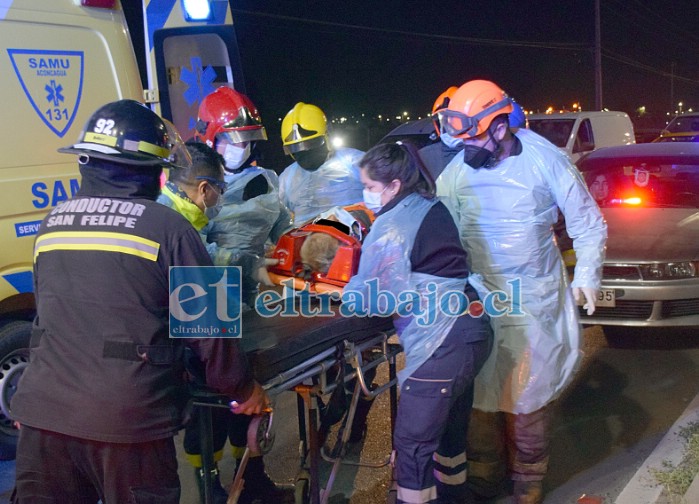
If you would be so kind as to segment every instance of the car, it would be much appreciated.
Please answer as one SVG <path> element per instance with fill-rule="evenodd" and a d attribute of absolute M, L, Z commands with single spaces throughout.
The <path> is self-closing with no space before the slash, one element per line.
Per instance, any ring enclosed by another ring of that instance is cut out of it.
<path fill-rule="evenodd" d="M 603 264 L 602 283 L 595 312 L 590 316 L 580 307 L 581 323 L 589 325 L 602 325 L 605 333 L 613 333 L 614 328 L 698 326 L 699 322 L 699 143 L 658 142 L 601 148 L 578 160 L 577 166 L 604 215 L 608 228 L 606 257 Z"/>
<path fill-rule="evenodd" d="M 624 111 L 587 111 L 552 114 L 530 114 L 527 119 L 529 129 L 546 138 L 568 155 L 574 163 L 588 152 L 604 147 L 635 143 L 634 127 L 629 117 Z"/>
<path fill-rule="evenodd" d="M 438 138 L 433 121 L 429 116 L 421 119 L 406 122 L 401 124 L 392 130 L 377 143 L 377 145 L 390 142 L 403 141 L 408 141 L 412 143 L 419 149 L 433 143 L 437 142 Z"/>
<path fill-rule="evenodd" d="M 699 142 L 699 113 L 684 113 L 673 118 L 661 132 L 659 136 L 652 142 Z"/>

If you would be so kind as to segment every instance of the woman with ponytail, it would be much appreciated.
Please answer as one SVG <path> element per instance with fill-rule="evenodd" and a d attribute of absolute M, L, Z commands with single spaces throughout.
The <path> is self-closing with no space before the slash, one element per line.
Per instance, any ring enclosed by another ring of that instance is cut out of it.
<path fill-rule="evenodd" d="M 378 214 L 363 244 L 358 272 L 345 287 L 342 299 L 363 299 L 362 311 L 373 306 L 393 314 L 396 329 L 405 352 L 406 364 L 398 375 L 401 391 L 394 437 L 395 462 L 394 473 L 397 502 L 422 503 L 464 502 L 467 498 L 465 445 L 467 425 L 473 397 L 472 381 L 492 349 L 492 331 L 475 289 L 470 284 L 466 252 L 462 248 L 457 229 L 447 209 L 435 196 L 435 183 L 420 159 L 415 147 L 405 141 L 375 146 L 363 156 L 360 164 L 365 203 Z M 370 299 L 378 290 L 389 294 Z"/>

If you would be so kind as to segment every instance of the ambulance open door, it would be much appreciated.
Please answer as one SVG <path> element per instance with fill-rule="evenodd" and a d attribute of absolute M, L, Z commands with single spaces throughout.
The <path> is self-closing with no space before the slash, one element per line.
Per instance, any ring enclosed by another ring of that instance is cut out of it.
<path fill-rule="evenodd" d="M 237 42 L 233 25 L 209 25 L 162 29 L 155 32 L 153 39 L 158 90 L 160 106 L 160 114 L 174 123 L 184 140 L 189 140 L 194 134 L 198 108 L 203 98 L 220 86 L 226 85 L 244 93 L 245 89 Z"/>

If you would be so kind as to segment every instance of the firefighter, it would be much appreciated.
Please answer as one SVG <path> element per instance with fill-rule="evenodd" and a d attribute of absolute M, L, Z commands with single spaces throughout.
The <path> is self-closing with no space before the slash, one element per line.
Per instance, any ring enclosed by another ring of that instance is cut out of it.
<path fill-rule="evenodd" d="M 420 156 L 424 164 L 429 171 L 435 181 L 444 169 L 454 157 L 458 153 L 463 149 L 463 142 L 459 139 L 453 138 L 440 127 L 438 112 L 448 106 L 450 100 L 457 88 L 456 86 L 451 86 L 437 97 L 433 105 L 431 116 L 435 127 L 435 135 L 441 141 L 425 146 L 419 150 Z"/>
<path fill-rule="evenodd" d="M 249 306 L 253 306 L 258 290 L 258 283 L 271 286 L 266 267 L 271 262 L 265 259 L 266 245 L 276 244 L 280 236 L 292 228 L 291 212 L 281 203 L 279 193 L 279 179 L 274 171 L 257 166 L 257 142 L 267 140 L 267 135 L 257 108 L 247 96 L 227 87 L 220 87 L 203 99 L 200 105 L 195 138 L 217 151 L 223 158 L 227 188 L 222 201 L 222 210 L 205 230 L 207 242 L 216 244 L 219 248 L 229 251 L 237 258 L 232 264 L 241 265 L 243 273 L 243 301 Z"/>
<path fill-rule="evenodd" d="M 168 275 L 170 267 L 212 264 L 198 234 L 186 219 L 155 201 L 159 193 L 161 168 L 179 169 L 192 163 L 176 134 L 149 108 L 133 100 L 121 100 L 100 107 L 88 120 L 78 143 L 58 151 L 77 154 L 82 182 L 76 197 L 55 208 L 42 223 L 35 243 L 34 272 L 37 307 L 30 364 L 21 376 L 21 385 L 12 401 L 13 416 L 21 425 L 16 468 L 16 503 L 118 502 L 153 501 L 178 504 L 180 492 L 174 436 L 181 427 L 184 396 L 183 352 L 186 344 L 205 365 L 207 386 L 238 401 L 235 413 L 259 414 L 270 402 L 262 387 L 253 380 L 249 364 L 236 339 L 169 339 L 169 304 Z"/>
<path fill-rule="evenodd" d="M 454 94 L 447 108 L 439 112 L 442 129 L 465 143 L 462 154 L 446 168 L 438 180 L 437 193 L 449 208 L 460 232 L 462 243 L 469 255 L 472 270 L 484 277 L 484 291 L 512 292 L 515 285 L 522 294 L 521 299 L 498 317 L 490 317 L 496 337 L 493 352 L 476 379 L 474 407 L 469 432 L 469 484 L 476 494 L 489 498 L 501 492 L 507 473 L 514 482 L 514 502 L 518 504 L 540 504 L 543 500 L 542 481 L 547 471 L 551 404 L 572 380 L 581 357 L 580 344 L 581 331 L 575 300 L 582 298 L 589 315 L 595 310 L 596 291 L 599 287 L 607 233 L 605 221 L 579 173 L 568 157 L 546 139 L 523 127 L 512 133 L 508 118 L 513 109 L 510 98 L 497 84 L 484 80 L 473 80 L 462 85 Z M 552 230 L 560 210 L 565 217 L 568 231 L 573 240 L 577 263 L 570 288 Z"/>
<path fill-rule="evenodd" d="M 248 307 L 253 307 L 258 291 L 258 284 L 273 285 L 267 274 L 266 266 L 271 262 L 265 258 L 266 243 L 275 243 L 281 234 L 291 229 L 291 214 L 280 201 L 278 177 L 275 172 L 256 165 L 256 143 L 268 139 L 258 109 L 247 96 L 228 87 L 220 87 L 203 99 L 200 105 L 195 137 L 202 147 L 214 149 L 223 160 L 226 188 L 222 196 L 222 208 L 203 231 L 210 246 L 215 245 L 216 251 L 212 257 L 215 264 L 236 265 L 242 267 L 242 289 L 243 303 Z M 232 453 L 238 466 L 244 453 L 247 442 L 247 431 L 250 420 L 248 416 L 232 415 L 225 411 L 213 411 L 214 457 L 217 462 L 221 460 L 227 438 L 230 442 Z M 266 472 L 262 455 L 251 457 L 245 469 L 243 491 L 239 498 L 239 504 L 246 504 L 258 499 L 262 502 L 282 502 L 290 496 L 286 489 L 276 486 Z M 185 429 L 184 446 L 188 460 L 197 468 L 201 467 L 199 432 L 194 422 Z M 218 496 L 225 502 L 224 493 L 219 485 L 216 490 Z"/>
<path fill-rule="evenodd" d="M 321 109 L 315 105 L 299 102 L 287 113 L 282 122 L 281 133 L 284 152 L 295 161 L 280 174 L 280 195 L 282 202 L 293 212 L 294 224 L 297 228 L 333 207 L 355 204 L 362 201 L 362 185 L 360 181 L 358 163 L 364 152 L 351 148 L 332 148 L 329 142 L 326 117 Z"/>
<path fill-rule="evenodd" d="M 373 290 L 387 292 L 398 299 L 419 296 L 413 305 L 422 307 L 434 315 L 434 321 L 422 323 L 416 313 L 394 313 L 395 326 L 405 353 L 405 367 L 399 372 L 400 396 L 393 440 L 395 455 L 394 469 L 398 502 L 415 504 L 457 502 L 466 497 L 466 424 L 471 406 L 474 377 L 490 352 L 493 338 L 487 315 L 472 316 L 469 306 L 480 301 L 477 293 L 471 285 L 466 253 L 461 246 L 458 233 L 446 207 L 435 197 L 433 180 L 421 161 L 417 150 L 406 143 L 399 142 L 379 145 L 369 150 L 361 161 L 361 175 L 365 190 L 365 203 L 381 207 L 364 243 L 358 271 L 344 289 L 343 296 L 362 294 L 364 310 L 378 301 L 365 298 L 372 291 L 368 282 L 379 282 Z M 438 299 L 448 292 L 455 294 L 446 310 L 430 304 L 430 299 Z"/>

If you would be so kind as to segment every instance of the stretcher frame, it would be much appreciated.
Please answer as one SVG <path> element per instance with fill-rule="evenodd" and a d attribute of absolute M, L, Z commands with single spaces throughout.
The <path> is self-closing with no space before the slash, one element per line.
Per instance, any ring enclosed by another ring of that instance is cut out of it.
<path fill-rule="evenodd" d="M 295 392 L 297 396 L 297 409 L 299 436 L 299 469 L 294 487 L 296 504 L 327 504 L 336 476 L 342 465 L 349 465 L 379 468 L 387 465 L 390 459 L 389 454 L 384 461 L 373 463 L 344 461 L 352 424 L 360 396 L 373 398 L 388 390 L 391 432 L 391 448 L 398 401 L 396 361 L 402 350 L 400 344 L 389 342 L 394 330 L 378 330 L 356 341 L 344 340 L 337 342 L 301 363 L 279 373 L 261 384 L 272 399 L 283 392 Z M 321 397 L 332 393 L 340 384 L 331 378 L 332 370 L 345 365 L 349 368 L 344 374 L 344 386 L 354 381 L 351 403 L 342 421 L 342 435 L 336 442 L 331 455 L 325 452 L 319 441 L 319 402 Z M 219 394 L 202 391 L 194 394 L 189 404 L 200 409 L 199 421 L 205 504 L 213 504 L 213 483 L 216 472 L 213 449 L 211 407 L 230 409 L 230 399 Z M 388 363 L 388 381 L 373 388 L 366 381 L 365 374 L 383 363 Z M 321 459 L 333 464 L 326 485 L 321 488 L 320 475 L 320 463 Z M 250 457 L 251 446 L 247 446 L 243 458 Z M 237 498 L 229 498 L 228 504 L 236 504 Z"/>

